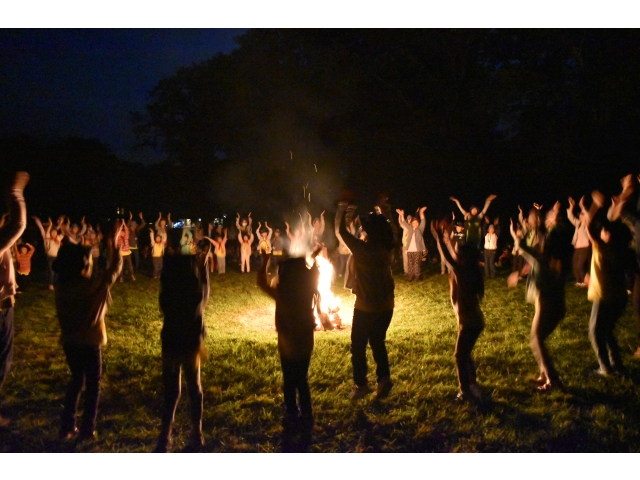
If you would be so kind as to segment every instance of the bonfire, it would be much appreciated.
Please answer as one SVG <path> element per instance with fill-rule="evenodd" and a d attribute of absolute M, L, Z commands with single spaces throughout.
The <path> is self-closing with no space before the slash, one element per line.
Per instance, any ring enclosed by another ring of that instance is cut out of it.
<path fill-rule="evenodd" d="M 316 259 L 320 274 L 318 285 L 318 290 L 320 294 L 320 314 L 316 313 L 316 330 L 330 330 L 342 328 L 342 321 L 338 313 L 340 309 L 340 298 L 336 297 L 331 290 L 333 274 L 333 267 L 330 261 L 320 254 Z"/>

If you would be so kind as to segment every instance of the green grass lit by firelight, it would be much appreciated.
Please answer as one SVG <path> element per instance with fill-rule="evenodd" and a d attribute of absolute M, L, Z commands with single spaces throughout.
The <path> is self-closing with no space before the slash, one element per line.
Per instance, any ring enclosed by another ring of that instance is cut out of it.
<path fill-rule="evenodd" d="M 387 339 L 394 385 L 390 398 L 379 402 L 372 397 L 353 403 L 347 398 L 352 385 L 348 330 L 318 333 L 309 375 L 316 422 L 309 451 L 327 452 L 534 451 L 640 451 L 640 363 L 631 356 L 639 341 L 629 306 L 616 331 L 632 378 L 600 378 L 589 375 L 597 366 L 587 335 L 590 306 L 584 290 L 567 283 L 567 316 L 547 343 L 567 387 L 565 391 L 538 394 L 529 382 L 537 376 L 537 368 L 527 341 L 534 307 L 524 303 L 524 286 L 507 290 L 505 276 L 487 281 L 483 308 L 487 323 L 474 351 L 479 381 L 488 399 L 481 407 L 454 402 L 457 386 L 453 357 L 457 327 L 450 303 L 447 278 L 429 270 L 424 281 L 413 284 L 396 275 L 396 308 Z M 0 452 L 81 451 L 125 452 L 152 451 L 159 430 L 162 399 L 160 336 L 162 318 L 158 309 L 158 283 L 141 274 L 136 282 L 117 283 L 112 290 L 114 302 L 107 316 L 108 345 L 103 349 L 104 369 L 96 441 L 80 445 L 57 441 L 60 415 L 69 374 L 58 338 L 59 332 L 52 294 L 43 283 L 33 282 L 29 291 L 19 297 L 15 314 L 16 332 L 13 369 L 0 394 L 0 412 L 13 420 L 9 428 L 0 431 Z M 274 303 L 255 287 L 255 274 L 245 275 L 232 271 L 223 276 L 211 276 L 211 299 L 206 312 L 208 359 L 203 367 L 205 452 L 272 452 L 283 451 L 281 374 L 273 322 Z M 175 450 L 183 448 L 189 430 L 188 401 L 184 391 L 176 417 Z M 336 283 L 333 290 L 342 297 L 345 312 L 349 312 L 354 298 Z M 370 381 L 374 381 L 374 362 L 369 352 Z"/>

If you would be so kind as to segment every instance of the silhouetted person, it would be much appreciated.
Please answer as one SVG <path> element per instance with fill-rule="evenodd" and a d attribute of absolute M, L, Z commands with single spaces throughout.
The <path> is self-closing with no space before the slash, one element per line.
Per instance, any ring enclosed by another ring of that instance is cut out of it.
<path fill-rule="evenodd" d="M 5 196 L 8 210 L 8 217 L 4 215 L 0 221 L 0 389 L 11 368 L 13 349 L 14 328 L 13 324 L 15 297 L 17 285 L 16 284 L 15 271 L 11 254 L 11 248 L 24 231 L 27 223 L 26 208 L 23 191 L 29 181 L 29 175 L 25 172 L 17 172 L 13 184 Z M 9 424 L 9 420 L 0 416 L 0 427 L 5 427 Z"/>
<path fill-rule="evenodd" d="M 588 212 L 581 202 L 581 207 L 587 217 L 587 228 L 592 245 L 592 254 L 590 280 L 588 288 L 588 297 L 593 303 L 589 326 L 589 336 L 599 363 L 599 368 L 596 373 L 606 376 L 614 372 L 624 372 L 619 346 L 615 337 L 614 331 L 617 321 L 624 312 L 627 301 L 627 296 L 625 280 L 625 270 L 626 246 L 624 242 L 621 227 L 625 228 L 618 222 L 609 222 L 602 214 L 601 219 L 594 218 L 604 204 L 604 196 L 596 190 L 592 194 L 593 204 Z"/>
<path fill-rule="evenodd" d="M 58 275 L 58 283 L 55 289 L 56 308 L 61 331 L 61 342 L 71 374 L 71 380 L 67 389 L 61 422 L 60 439 L 68 439 L 79 432 L 76 428 L 76 408 L 83 385 L 85 385 L 85 397 L 83 417 L 79 433 L 80 440 L 92 438 L 95 432 L 102 370 L 102 348 L 107 342 L 106 328 L 104 319 L 111 300 L 110 288 L 119 276 L 122 268 L 122 259 L 119 248 L 113 246 L 116 240 L 109 239 L 109 256 L 107 268 L 92 276 L 90 257 L 90 250 L 79 244 L 64 242 L 52 267 Z M 115 234 L 115 239 L 126 227 L 123 220 Z"/>
<path fill-rule="evenodd" d="M 512 222 L 510 229 L 514 244 L 514 250 L 526 260 L 531 267 L 531 272 L 527 279 L 526 300 L 535 307 L 530 336 L 530 345 L 540 369 L 540 374 L 536 382 L 540 391 L 546 391 L 563 386 L 545 344 L 545 340 L 551 335 L 565 315 L 565 288 L 561 262 L 558 258 L 554 258 L 548 251 L 540 252 L 533 247 L 523 245 L 523 240 L 517 235 Z M 513 272 L 509 279 L 509 286 L 513 287 L 517 284 L 519 277 L 519 272 Z M 547 215 L 553 217 L 557 215 L 558 203 L 556 208 Z M 543 242 L 547 251 L 552 242 Z M 547 228 L 553 230 L 553 225 L 549 223 Z"/>
<path fill-rule="evenodd" d="M 462 206 L 458 199 L 453 196 L 449 199 L 455 202 L 464 217 L 466 238 L 465 239 L 465 243 L 471 243 L 475 245 L 478 250 L 480 250 L 482 237 L 481 221 L 488 210 L 490 205 L 497 195 L 492 194 L 487 197 L 482 211 L 479 211 L 476 206 L 472 206 L 468 212 Z"/>
<path fill-rule="evenodd" d="M 181 255 L 181 230 L 170 230 L 168 234 L 168 246 L 165 253 L 161 277 L 160 308 L 165 318 L 161 334 L 164 399 L 161 430 L 155 452 L 166 452 L 172 445 L 172 427 L 181 390 L 181 373 L 184 371 L 190 403 L 190 411 L 192 427 L 189 440 L 188 449 L 199 450 L 204 446 L 202 427 L 203 393 L 200 380 L 201 362 L 205 352 L 204 344 L 205 332 L 203 313 L 209 294 L 209 270 L 206 263 L 208 242 L 204 241 L 196 255 Z"/>
<path fill-rule="evenodd" d="M 460 391 L 455 399 L 462 401 L 481 399 L 481 391 L 476 380 L 476 369 L 471 354 L 477 340 L 484 328 L 484 318 L 479 303 L 484 294 L 484 282 L 479 263 L 479 253 L 474 243 L 457 244 L 457 252 L 451 245 L 450 239 L 437 230 L 435 222 L 431 222 L 431 232 L 436 240 L 438 248 L 445 260 L 451 272 L 450 276 L 451 302 L 458 321 L 459 330 L 455 350 L 455 359 Z"/>
<path fill-rule="evenodd" d="M 391 226 L 383 215 L 373 213 L 360 219 L 367 241 L 358 239 L 348 231 L 345 222 L 347 210 L 347 202 L 340 202 L 338 208 L 340 219 L 339 233 L 352 254 L 353 267 L 355 274 L 352 280 L 352 291 L 356 296 L 352 326 L 351 345 L 354 387 L 350 395 L 350 399 L 359 399 L 371 392 L 367 379 L 366 346 L 370 344 L 377 367 L 377 397 L 382 398 L 388 395 L 393 385 L 390 376 L 390 369 L 385 342 L 387 330 L 392 319 L 394 306 L 394 283 L 391 272 L 391 267 L 394 244 Z"/>
<path fill-rule="evenodd" d="M 285 406 L 284 427 L 296 425 L 300 420 L 303 426 L 311 427 L 314 423 L 308 379 L 308 371 L 314 344 L 314 334 L 315 326 L 314 307 L 319 307 L 319 295 L 318 290 L 319 270 L 316 264 L 308 269 L 305 257 L 290 258 L 280 263 L 278 272 L 277 285 L 273 287 L 269 285 L 267 269 L 268 270 L 269 255 L 263 252 L 263 264 L 258 274 L 258 286 L 276 301 L 275 323 L 278 334 L 278 347 L 283 375 L 283 386 Z M 314 259 L 322 250 L 322 245 L 313 254 Z M 296 392 L 299 399 L 299 408 L 296 399 Z"/>

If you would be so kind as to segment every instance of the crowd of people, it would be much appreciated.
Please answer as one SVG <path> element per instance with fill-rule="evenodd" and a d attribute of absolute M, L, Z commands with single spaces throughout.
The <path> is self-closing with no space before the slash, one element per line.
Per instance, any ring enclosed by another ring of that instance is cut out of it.
<path fill-rule="evenodd" d="M 181 374 L 186 378 L 192 424 L 189 443 L 195 450 L 205 445 L 202 430 L 203 397 L 200 376 L 201 362 L 206 355 L 203 313 L 210 292 L 210 273 L 225 274 L 228 261 L 237 262 L 241 273 L 250 273 L 252 261 L 258 264 L 257 285 L 276 302 L 275 321 L 283 378 L 285 428 L 311 428 L 314 421 L 308 375 L 320 307 L 318 256 L 333 260 L 336 275 L 355 296 L 351 335 L 351 356 L 354 384 L 349 397 L 356 401 L 374 392 L 369 384 L 366 348 L 370 345 L 376 365 L 376 398 L 388 397 L 393 385 L 385 340 L 395 307 L 392 266 L 398 258 L 409 281 L 420 281 L 423 261 L 430 259 L 425 205 L 411 215 L 398 208 L 395 221 L 385 198 L 368 214 L 359 216 L 348 194 L 338 202 L 333 232 L 326 232 L 324 213 L 291 226 L 286 222 L 285 236 L 266 222 L 254 228 L 251 214 L 236 217 L 235 228 L 198 222 L 191 228 L 175 228 L 170 216 L 159 215 L 151 229 L 141 214 L 116 221 L 114 225 L 93 227 L 82 218 L 79 225 L 60 215 L 56 222 L 33 217 L 42 237 L 49 288 L 54 291 L 62 345 L 71 374 L 61 420 L 60 438 L 91 439 L 95 433 L 102 368 L 102 347 L 108 342 L 104 320 L 111 298 L 110 287 L 117 281 L 134 280 L 145 261 L 153 278 L 160 281 L 159 305 L 164 317 L 161 336 L 164 395 L 161 429 L 155 451 L 162 452 L 171 449 L 173 421 L 181 390 Z M 486 279 L 496 277 L 496 266 L 510 265 L 509 286 L 526 280 L 526 301 L 535 305 L 529 344 L 539 367 L 538 390 L 545 392 L 564 386 L 545 343 L 565 315 L 565 287 L 572 271 L 576 287 L 585 287 L 592 307 L 588 334 L 598 362 L 597 376 L 626 375 L 614 329 L 632 294 L 634 311 L 640 327 L 640 201 L 635 202 L 639 178 L 628 175 L 622 181 L 622 191 L 608 203 L 599 191 L 592 192 L 590 203 L 583 198 L 577 203 L 569 197 L 566 216 L 559 201 L 546 211 L 535 203 L 526 216 L 520 207 L 517 221 L 510 220 L 508 241 L 502 240 L 500 218 L 489 219 L 487 213 L 496 195 L 488 196 L 481 211 L 475 205 L 466 210 L 456 197 L 450 197 L 463 215 L 428 221 L 443 274 L 449 273 L 451 303 L 459 326 L 454 355 L 459 387 L 458 401 L 481 402 L 484 395 L 477 381 L 472 351 L 485 326 L 481 304 Z M 28 220 L 23 192 L 30 178 L 25 172 L 18 172 L 7 196 L 8 213 L 0 220 L 0 388 L 9 370 L 13 352 L 13 313 L 16 295 L 29 288 L 32 258 L 38 249 L 22 238 Z M 76 407 L 84 384 L 85 391 L 84 410 L 80 429 L 76 425 Z M 329 253 L 326 243 L 334 235 L 338 246 Z M 0 417 L 0 426 L 7 426 L 8 420 Z M 566 236 L 570 224 L 574 234 Z"/>

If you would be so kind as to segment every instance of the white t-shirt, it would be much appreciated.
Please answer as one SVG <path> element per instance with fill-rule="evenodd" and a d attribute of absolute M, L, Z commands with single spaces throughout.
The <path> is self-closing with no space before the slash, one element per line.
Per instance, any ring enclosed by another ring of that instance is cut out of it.
<path fill-rule="evenodd" d="M 411 238 L 409 245 L 407 249 L 408 252 L 417 252 L 416 241 L 415 237 L 416 235 L 416 230 L 414 230 L 412 235 Z"/>
<path fill-rule="evenodd" d="M 498 238 L 496 234 L 494 233 L 487 233 L 485 236 L 485 241 L 484 248 L 487 250 L 496 250 L 497 248 L 497 244 Z"/>

